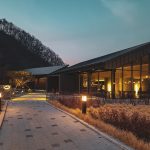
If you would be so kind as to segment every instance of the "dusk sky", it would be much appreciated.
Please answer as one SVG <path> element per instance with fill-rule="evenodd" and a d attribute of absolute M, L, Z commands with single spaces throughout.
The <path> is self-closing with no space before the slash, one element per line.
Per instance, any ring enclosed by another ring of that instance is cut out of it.
<path fill-rule="evenodd" d="M 119 50 L 150 41 L 150 0 L 0 0 L 0 18 L 5 18 L 16 25 L 38 38 L 44 44 L 52 49 L 63 59 L 65 63 L 72 65 L 79 62 L 113 52 Z"/>

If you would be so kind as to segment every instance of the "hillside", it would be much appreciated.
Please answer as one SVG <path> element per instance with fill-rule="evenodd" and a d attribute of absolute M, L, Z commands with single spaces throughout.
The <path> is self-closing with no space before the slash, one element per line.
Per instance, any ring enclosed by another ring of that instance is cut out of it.
<path fill-rule="evenodd" d="M 49 48 L 45 46 L 37 39 L 33 36 L 21 29 L 15 26 L 14 24 L 10 23 L 4 19 L 0 19 L 0 65 L 1 67 L 12 68 L 25 68 L 42 67 L 58 65 L 62 65 L 64 64 L 61 58 L 53 51 Z"/>

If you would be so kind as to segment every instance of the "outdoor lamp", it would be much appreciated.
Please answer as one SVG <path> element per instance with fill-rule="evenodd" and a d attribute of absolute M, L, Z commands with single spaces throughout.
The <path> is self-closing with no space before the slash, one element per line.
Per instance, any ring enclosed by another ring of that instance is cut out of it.
<path fill-rule="evenodd" d="M 2 105 L 1 107 L 2 104 L 1 103 L 2 93 L 0 93 L 0 111 L 2 111 Z"/>
<path fill-rule="evenodd" d="M 11 86 L 9 85 L 4 85 L 3 88 L 5 90 L 10 90 L 11 88 Z"/>
<path fill-rule="evenodd" d="M 86 105 L 87 101 L 87 96 L 82 96 L 82 113 L 85 114 L 86 114 L 86 113 L 87 103 Z"/>

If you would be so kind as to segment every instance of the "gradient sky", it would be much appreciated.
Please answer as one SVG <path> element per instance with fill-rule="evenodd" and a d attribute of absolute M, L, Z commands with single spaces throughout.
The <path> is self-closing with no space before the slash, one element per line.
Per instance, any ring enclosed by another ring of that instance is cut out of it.
<path fill-rule="evenodd" d="M 150 42 L 150 0 L 0 0 L 0 18 L 5 18 L 23 29 L 36 37 L 44 44 L 54 50 L 64 61 L 66 63 L 71 65 L 79 62 L 106 54 L 146 42 Z"/>

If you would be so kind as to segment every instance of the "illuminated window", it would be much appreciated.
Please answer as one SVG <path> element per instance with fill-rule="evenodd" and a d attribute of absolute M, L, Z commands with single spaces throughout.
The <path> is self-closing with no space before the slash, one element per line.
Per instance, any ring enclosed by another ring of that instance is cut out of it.
<path fill-rule="evenodd" d="M 143 64 L 142 67 L 142 76 L 141 81 L 142 87 L 141 85 L 142 95 L 143 97 L 147 97 L 148 96 L 147 92 L 148 93 L 149 86 L 149 82 L 148 69 L 148 64 Z"/>
<path fill-rule="evenodd" d="M 116 69 L 115 80 L 115 94 L 116 98 L 120 98 L 122 95 L 122 68 L 118 68 Z"/>
<path fill-rule="evenodd" d="M 136 98 L 139 98 L 140 92 L 140 65 L 134 65 L 133 68 L 133 89 L 134 93 L 133 94 L 135 95 L 132 95 Z"/>
<path fill-rule="evenodd" d="M 87 73 L 83 73 L 85 74 L 81 74 L 80 78 L 81 76 L 81 92 L 86 92 L 87 91 L 88 81 L 88 77 Z"/>

